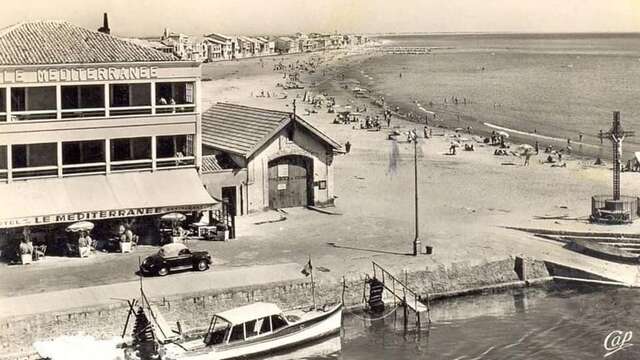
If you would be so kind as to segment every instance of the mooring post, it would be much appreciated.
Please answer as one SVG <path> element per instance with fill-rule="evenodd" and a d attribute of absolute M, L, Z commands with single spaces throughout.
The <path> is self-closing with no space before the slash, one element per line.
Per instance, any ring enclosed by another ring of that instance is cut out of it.
<path fill-rule="evenodd" d="M 405 330 L 407 329 L 408 325 L 408 313 L 407 309 L 406 294 L 403 298 L 404 318 L 404 326 Z"/>

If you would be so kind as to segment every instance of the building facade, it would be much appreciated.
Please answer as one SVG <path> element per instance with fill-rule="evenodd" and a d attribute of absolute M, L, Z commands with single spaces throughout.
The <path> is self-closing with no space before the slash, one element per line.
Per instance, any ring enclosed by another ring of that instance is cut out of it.
<path fill-rule="evenodd" d="M 173 211 L 187 211 L 203 209 L 214 203 L 199 182 L 197 171 L 201 164 L 200 62 L 179 61 L 172 55 L 63 22 L 51 21 L 35 21 L 16 25 L 0 32 L 0 114 L 0 197 L 4 205 L 0 208 L 0 246 L 15 239 L 18 232 L 25 227 L 43 230 L 44 236 L 53 236 L 70 223 L 80 220 L 97 222 L 147 217 Z"/>
<path fill-rule="evenodd" d="M 275 48 L 276 52 L 281 53 L 287 53 L 291 54 L 300 52 L 300 45 L 298 40 L 290 37 L 278 37 L 275 42 Z"/>
<path fill-rule="evenodd" d="M 212 162 L 202 174 L 202 180 L 210 194 L 217 198 L 225 198 L 237 204 L 236 215 L 271 209 L 313 205 L 321 206 L 333 204 L 334 190 L 333 155 L 341 146 L 298 116 L 285 112 L 224 103 L 218 103 L 203 113 L 203 150 L 204 158 Z"/>

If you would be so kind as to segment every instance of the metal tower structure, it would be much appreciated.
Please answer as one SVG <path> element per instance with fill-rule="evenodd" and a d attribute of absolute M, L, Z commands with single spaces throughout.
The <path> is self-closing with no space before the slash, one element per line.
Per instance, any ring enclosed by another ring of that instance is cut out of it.
<path fill-rule="evenodd" d="M 635 132 L 633 131 L 626 131 L 622 128 L 619 111 L 613 111 L 613 122 L 611 130 L 600 135 L 602 137 L 606 137 L 612 142 L 613 156 L 613 200 L 620 200 L 620 181 L 622 150 L 622 141 L 628 136 L 634 136 Z"/>

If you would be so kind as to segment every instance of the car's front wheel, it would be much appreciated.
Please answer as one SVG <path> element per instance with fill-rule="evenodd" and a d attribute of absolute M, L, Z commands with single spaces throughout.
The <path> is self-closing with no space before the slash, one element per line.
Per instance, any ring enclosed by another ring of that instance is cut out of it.
<path fill-rule="evenodd" d="M 208 269 L 209 267 L 209 265 L 207 261 L 205 260 L 201 260 L 197 263 L 196 268 L 199 271 L 204 271 Z"/>
<path fill-rule="evenodd" d="M 162 267 L 158 270 L 157 274 L 160 276 L 165 276 L 169 274 L 169 269 L 166 267 Z"/>

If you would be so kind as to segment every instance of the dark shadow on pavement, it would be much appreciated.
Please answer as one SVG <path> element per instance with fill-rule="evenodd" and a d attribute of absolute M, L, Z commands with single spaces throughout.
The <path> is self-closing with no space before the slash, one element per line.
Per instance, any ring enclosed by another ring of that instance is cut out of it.
<path fill-rule="evenodd" d="M 355 250 L 371 252 L 389 254 L 393 255 L 408 256 L 413 256 L 413 253 L 405 253 L 382 250 L 374 249 L 361 248 L 346 246 L 339 245 L 335 243 L 331 242 L 326 243 L 330 246 L 337 248 Z"/>

